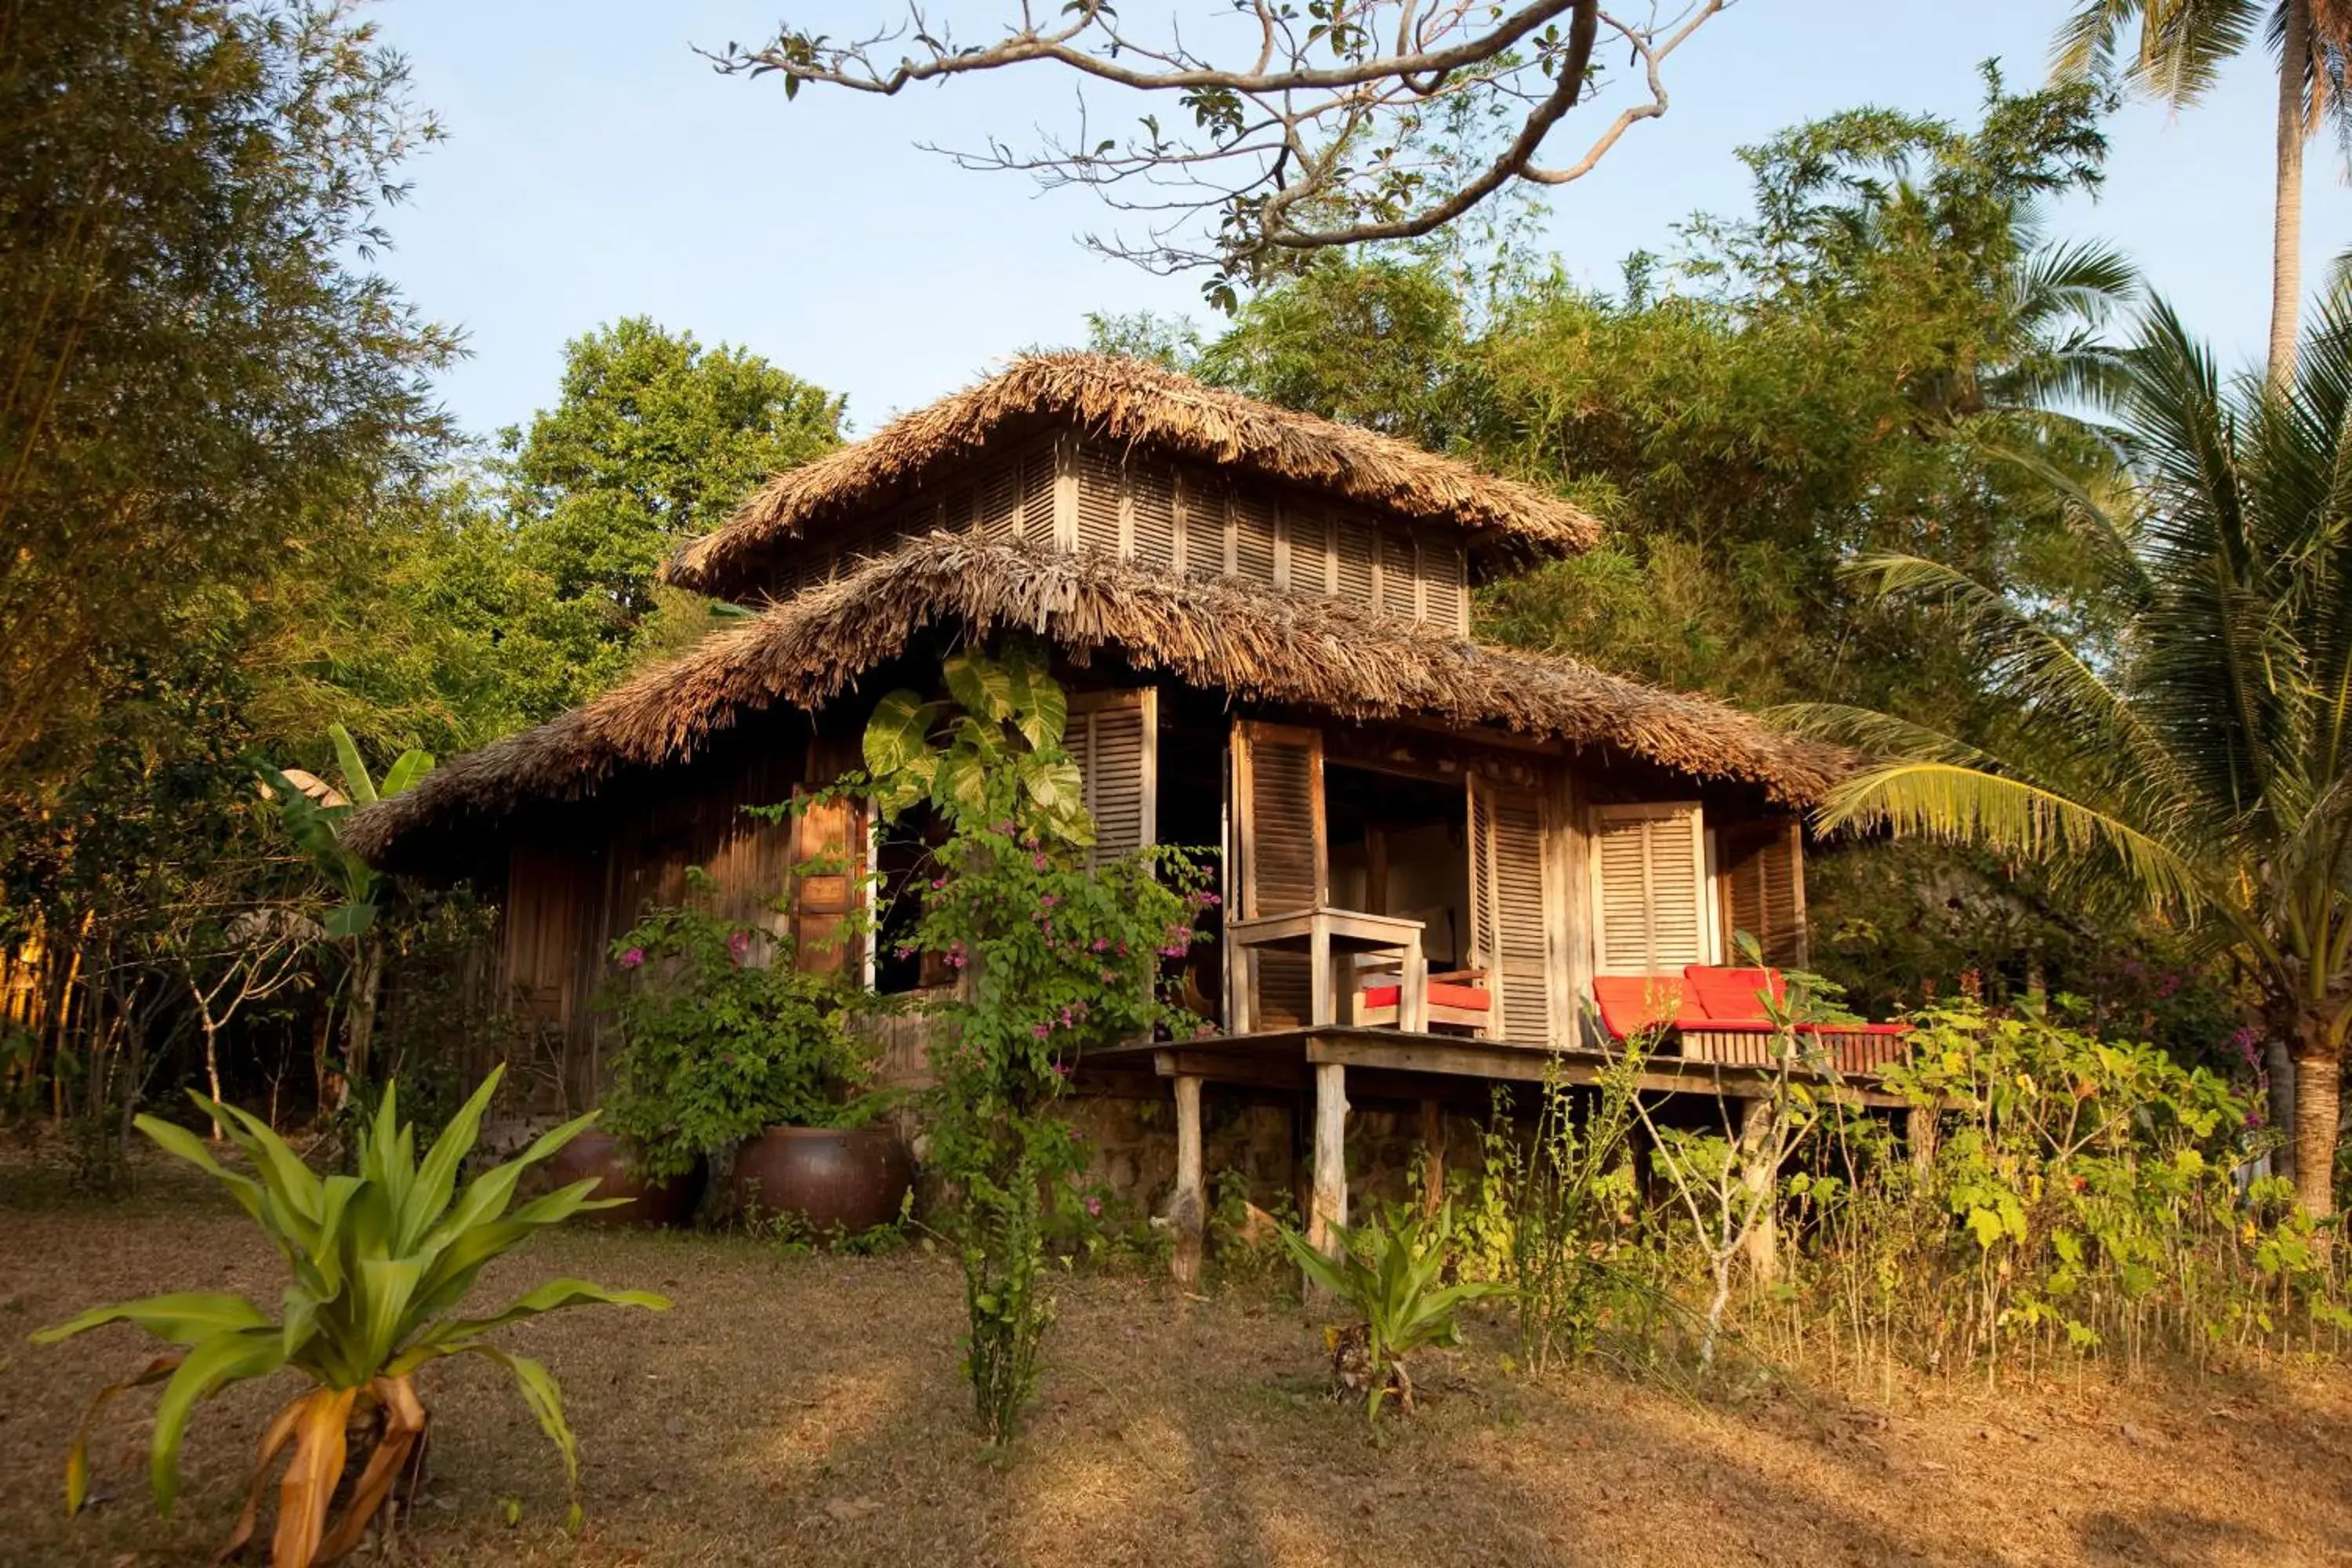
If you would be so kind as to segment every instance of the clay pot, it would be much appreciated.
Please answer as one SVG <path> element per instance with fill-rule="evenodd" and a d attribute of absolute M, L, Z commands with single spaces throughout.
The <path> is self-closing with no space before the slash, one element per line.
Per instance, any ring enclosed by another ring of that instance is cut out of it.
<path fill-rule="evenodd" d="M 583 1212 L 577 1218 L 593 1224 L 673 1226 L 690 1223 L 697 1205 L 705 1173 L 700 1164 L 683 1175 L 658 1182 L 646 1180 L 634 1170 L 623 1142 L 612 1134 L 593 1128 L 579 1134 L 553 1156 L 550 1165 L 556 1184 L 562 1186 L 593 1177 L 601 1181 L 592 1198 L 625 1198 L 630 1201 L 621 1206 Z"/>
<path fill-rule="evenodd" d="M 735 1211 L 797 1215 L 816 1238 L 854 1236 L 897 1220 L 912 1181 L 911 1160 L 895 1128 L 887 1122 L 852 1129 L 772 1127 L 738 1146 L 730 1194 Z"/>

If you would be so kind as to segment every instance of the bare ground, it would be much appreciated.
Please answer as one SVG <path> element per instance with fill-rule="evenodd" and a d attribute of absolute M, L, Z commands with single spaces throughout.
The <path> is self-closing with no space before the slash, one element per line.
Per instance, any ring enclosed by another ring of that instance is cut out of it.
<path fill-rule="evenodd" d="M 961 1295 L 951 1266 L 915 1252 L 874 1260 L 790 1257 L 751 1242 L 583 1232 L 552 1238 L 490 1276 L 490 1296 L 556 1271 L 673 1294 L 669 1314 L 587 1310 L 511 1331 L 511 1344 L 548 1362 L 562 1380 L 583 1450 L 583 1531 L 567 1535 L 561 1466 L 517 1396 L 484 1365 L 436 1366 L 423 1380 L 436 1418 L 430 1496 L 398 1542 L 401 1561 L 431 1564 L 1120 1563 L 2352 1563 L 2352 1373 L 2277 1365 L 2236 1379 L 1901 1391 L 1887 1409 L 1824 1393 L 1713 1410 L 1595 1374 L 1540 1385 L 1507 1371 L 1499 1327 L 1465 1352 L 1423 1365 L 1423 1415 L 1380 1427 L 1323 1398 L 1316 1326 L 1297 1311 L 1234 1300 L 1184 1300 L 1154 1281 L 1081 1276 L 1067 1282 L 1034 1426 L 1011 1459 L 992 1458 L 973 1440 L 955 1359 Z M 226 1288 L 275 1300 L 276 1260 L 226 1205 L 169 1195 L 119 1208 L 0 1202 L 0 1564 L 104 1568 L 208 1562 L 238 1503 L 244 1459 L 289 1381 L 235 1391 L 200 1412 L 187 1448 L 188 1486 L 173 1519 L 158 1521 L 145 1491 L 143 1394 L 120 1401 L 93 1448 L 101 1502 L 76 1521 L 61 1518 L 57 1487 L 66 1436 L 90 1391 L 141 1363 L 142 1342 L 125 1329 L 42 1350 L 22 1335 L 90 1303 L 166 1289 Z"/>

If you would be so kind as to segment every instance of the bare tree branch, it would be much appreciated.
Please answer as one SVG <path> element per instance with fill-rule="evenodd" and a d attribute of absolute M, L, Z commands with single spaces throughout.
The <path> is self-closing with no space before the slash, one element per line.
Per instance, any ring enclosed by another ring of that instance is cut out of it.
<path fill-rule="evenodd" d="M 1665 61 L 1732 0 L 1654 0 L 1642 16 L 1614 14 L 1590 0 L 1235 0 L 1203 20 L 1212 41 L 1194 47 L 1173 20 L 1154 37 L 1129 31 L 1107 0 L 1075 0 L 1041 26 L 1030 0 L 1013 0 L 1019 15 L 992 44 L 961 45 L 914 0 L 901 26 L 843 42 L 785 24 L 768 43 L 701 51 L 724 74 L 782 75 L 789 99 L 805 83 L 889 97 L 912 85 L 1043 63 L 1077 73 L 1080 85 L 1121 95 L 1172 95 L 1191 124 L 1163 123 L 1149 97 L 1126 134 L 1097 137 L 1082 89 L 1074 138 L 1045 136 L 1027 153 L 992 137 L 980 150 L 932 147 L 969 169 L 1026 173 L 1045 187 L 1089 187 L 1116 211 L 1145 218 L 1141 238 L 1087 237 L 1094 247 L 1163 272 L 1211 269 L 1210 295 L 1230 303 L 1236 284 L 1257 280 L 1318 249 L 1429 236 L 1516 182 L 1557 188 L 1589 174 L 1634 125 L 1666 112 Z M 1538 161 L 1547 140 L 1569 112 L 1606 96 L 1611 86 L 1598 65 L 1604 41 L 1622 45 L 1633 95 L 1572 162 L 1549 167 Z"/>

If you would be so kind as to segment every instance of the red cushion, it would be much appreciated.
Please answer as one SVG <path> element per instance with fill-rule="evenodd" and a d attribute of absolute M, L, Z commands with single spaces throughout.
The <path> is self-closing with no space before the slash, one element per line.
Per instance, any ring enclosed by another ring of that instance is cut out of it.
<path fill-rule="evenodd" d="M 1612 1037 L 1622 1039 L 1629 1036 L 1675 1024 L 1684 1005 L 1684 983 L 1679 977 L 1654 975 L 1596 976 L 1593 982 L 1595 1001 L 1603 1026 Z"/>
<path fill-rule="evenodd" d="M 1446 982 L 1431 982 L 1427 987 L 1427 1001 L 1430 1005 L 1466 1010 L 1486 1011 L 1491 1009 L 1491 999 L 1488 992 L 1478 986 Z M 1367 986 L 1362 993 L 1362 1005 L 1370 1010 L 1401 1005 L 1401 986 L 1396 984 Z"/>
<path fill-rule="evenodd" d="M 1768 1017 L 1762 998 L 1768 987 L 1775 1004 L 1786 1004 L 1785 978 L 1776 969 L 1732 968 L 1694 964 L 1686 967 L 1683 976 L 1691 988 L 1694 1005 L 1691 1010 L 1721 1021 L 1764 1021 Z"/>

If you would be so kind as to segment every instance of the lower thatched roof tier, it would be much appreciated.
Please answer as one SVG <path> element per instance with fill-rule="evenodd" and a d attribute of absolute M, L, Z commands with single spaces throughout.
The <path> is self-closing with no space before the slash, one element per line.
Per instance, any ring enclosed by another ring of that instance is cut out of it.
<path fill-rule="evenodd" d="M 715 531 L 686 546 L 664 568 L 667 581 L 698 591 L 734 599 L 748 596 L 761 552 L 829 521 L 875 509 L 941 464 L 972 457 L 1002 430 L 1042 418 L 1063 418 L 1122 447 L 1135 447 L 1307 487 L 1424 521 L 1454 525 L 1538 555 L 1588 551 L 1601 536 L 1599 521 L 1570 500 L 1385 435 L 1244 397 L 1142 360 L 1066 353 L 1026 355 L 1001 374 L 893 421 L 871 437 L 772 479 Z"/>
<path fill-rule="evenodd" d="M 1691 778 L 1753 784 L 1784 805 L 1809 805 L 1845 769 L 1845 752 L 1787 734 L 1710 699 L 1669 693 L 1562 658 L 1487 647 L 1322 595 L 1288 595 L 1224 580 L 1185 579 L 1108 557 L 936 534 L 783 603 L 559 718 L 449 762 L 406 793 L 362 812 L 346 830 L 352 847 L 379 860 L 421 836 L 484 825 L 528 803 L 582 800 L 622 770 L 682 763 L 744 716 L 777 707 L 813 710 L 845 692 L 861 674 L 898 657 L 925 627 L 953 624 L 978 637 L 998 629 L 1034 633 L 1076 658 L 1113 649 L 1131 666 L 1249 701 L 1299 706 L 1353 719 L 1423 721 L 1618 750 Z"/>

